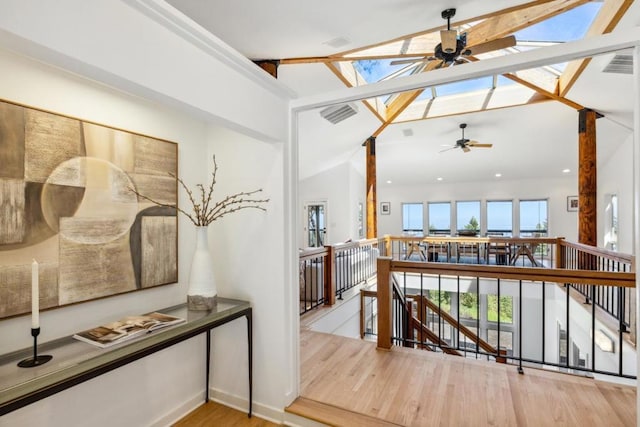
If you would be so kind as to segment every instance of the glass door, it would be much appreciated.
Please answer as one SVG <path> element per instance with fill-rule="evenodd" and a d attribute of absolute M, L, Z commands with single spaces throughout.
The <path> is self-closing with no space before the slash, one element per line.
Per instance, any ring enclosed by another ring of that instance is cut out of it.
<path fill-rule="evenodd" d="M 305 205 L 306 220 L 305 233 L 307 237 L 307 247 L 317 247 L 324 246 L 326 242 L 326 202 L 312 202 Z"/>

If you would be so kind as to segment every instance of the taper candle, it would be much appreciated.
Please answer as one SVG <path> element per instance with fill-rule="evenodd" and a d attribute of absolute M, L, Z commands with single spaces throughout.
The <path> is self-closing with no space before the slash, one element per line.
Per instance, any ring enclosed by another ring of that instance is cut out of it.
<path fill-rule="evenodd" d="M 32 263 L 32 287 L 31 291 L 32 313 L 32 329 L 36 329 L 39 328 L 39 266 L 35 258 Z"/>

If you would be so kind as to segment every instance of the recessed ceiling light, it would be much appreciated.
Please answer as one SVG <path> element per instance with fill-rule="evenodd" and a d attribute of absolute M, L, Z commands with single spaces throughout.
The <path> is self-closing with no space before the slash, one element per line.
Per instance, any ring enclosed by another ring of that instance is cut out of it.
<path fill-rule="evenodd" d="M 570 169 L 563 169 L 562 172 L 565 173 L 565 174 L 570 172 Z"/>
<path fill-rule="evenodd" d="M 495 176 L 496 177 L 498 178 L 502 176 L 502 174 L 500 173 L 496 173 Z"/>
<path fill-rule="evenodd" d="M 391 180 L 387 180 L 386 182 L 387 184 L 391 184 L 393 182 Z"/>
<path fill-rule="evenodd" d="M 437 177 L 437 181 L 441 181 L 444 179 L 441 177 Z"/>

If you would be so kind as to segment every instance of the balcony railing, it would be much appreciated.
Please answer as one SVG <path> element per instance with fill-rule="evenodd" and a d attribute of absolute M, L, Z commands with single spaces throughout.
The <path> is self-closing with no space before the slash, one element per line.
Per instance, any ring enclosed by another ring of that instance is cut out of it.
<path fill-rule="evenodd" d="M 558 245 L 562 238 L 534 237 L 521 237 L 517 238 L 493 236 L 487 237 L 475 237 L 427 236 L 423 237 L 407 236 L 391 236 L 387 235 L 380 239 L 379 248 L 384 241 L 384 249 L 380 253 L 398 260 L 410 260 L 428 262 L 440 262 L 474 264 L 486 264 L 543 267 L 552 267 L 555 262 L 555 255 Z"/>
<path fill-rule="evenodd" d="M 582 244 L 567 242 L 563 240 L 559 244 L 558 268 L 588 270 L 602 272 L 629 272 L 633 270 L 633 256 L 597 248 Z M 581 284 L 572 284 L 572 287 L 585 297 L 585 303 L 590 304 L 592 302 L 620 322 L 620 326 L 624 332 L 635 327 L 632 307 L 630 299 L 635 297 L 633 290 L 611 286 L 597 286 L 591 287 Z"/>
<path fill-rule="evenodd" d="M 390 348 L 392 344 L 443 351 L 517 364 L 521 370 L 523 365 L 554 367 L 558 369 L 631 378 L 636 378 L 635 355 L 620 323 L 616 332 L 611 332 L 599 319 L 596 305 L 585 306 L 576 298 L 577 292 L 568 284 L 587 287 L 593 291 L 596 287 L 614 287 L 618 290 L 635 288 L 635 273 L 628 271 L 593 271 L 527 267 L 507 267 L 488 265 L 469 265 L 392 260 L 387 257 L 378 259 L 377 291 L 374 299 L 371 294 L 363 295 L 371 306 L 368 312 L 376 314 L 378 347 Z M 497 302 L 489 313 L 486 304 L 489 299 Z M 469 333 L 475 333 L 476 339 L 469 339 Z M 505 298 L 512 303 L 504 305 Z"/>
<path fill-rule="evenodd" d="M 337 299 L 342 299 L 344 293 L 375 276 L 378 256 L 378 239 L 369 239 L 359 241 L 326 246 L 319 248 L 312 248 L 301 250 L 299 255 L 300 315 L 323 305 L 334 305 Z"/>

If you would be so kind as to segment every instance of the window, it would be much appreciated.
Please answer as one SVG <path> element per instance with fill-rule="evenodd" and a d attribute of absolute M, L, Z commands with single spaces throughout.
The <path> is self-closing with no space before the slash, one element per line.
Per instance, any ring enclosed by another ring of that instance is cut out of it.
<path fill-rule="evenodd" d="M 480 201 L 463 201 L 456 203 L 456 207 L 457 229 L 458 233 L 462 231 L 480 231 Z"/>
<path fill-rule="evenodd" d="M 430 202 L 428 205 L 429 234 L 446 235 L 451 235 L 451 206 L 450 202 Z"/>
<path fill-rule="evenodd" d="M 512 237 L 513 205 L 512 201 L 487 201 L 487 235 Z"/>
<path fill-rule="evenodd" d="M 471 319 L 478 320 L 478 308 L 479 306 L 477 293 L 460 293 L 459 308 L 459 317 L 462 319 Z"/>
<path fill-rule="evenodd" d="M 423 203 L 402 203 L 402 228 L 403 234 L 414 235 L 414 236 L 423 235 L 424 230 L 423 225 Z"/>
<path fill-rule="evenodd" d="M 545 198 L 541 200 L 524 200 L 520 201 L 520 229 L 519 231 L 520 237 L 543 237 L 547 235 L 548 231 L 548 202 Z"/>
<path fill-rule="evenodd" d="M 501 296 L 499 308 L 500 316 L 500 323 L 506 323 L 513 324 L 513 297 L 509 296 Z M 498 322 L 498 299 L 497 295 L 488 294 L 487 297 L 487 320 L 490 322 Z"/>

